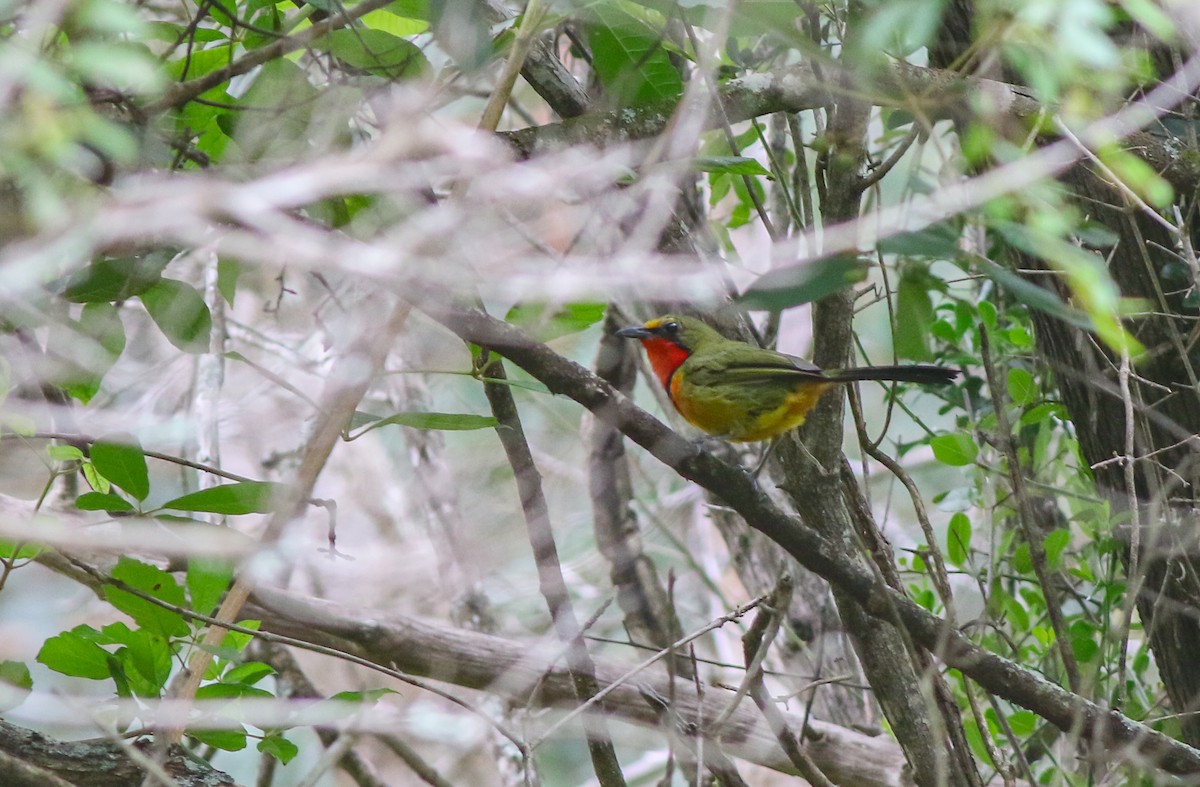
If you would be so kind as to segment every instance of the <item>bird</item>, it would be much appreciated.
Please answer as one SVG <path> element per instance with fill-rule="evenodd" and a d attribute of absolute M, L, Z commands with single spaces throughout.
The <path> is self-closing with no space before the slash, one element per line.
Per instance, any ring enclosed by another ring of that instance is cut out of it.
<path fill-rule="evenodd" d="M 731 442 L 753 442 L 771 439 L 802 425 L 823 394 L 840 385 L 863 380 L 899 381 L 930 385 L 951 384 L 960 372 L 954 368 L 920 364 L 879 366 L 823 370 L 806 360 L 725 337 L 698 318 L 668 313 L 639 325 L 617 329 L 616 336 L 640 340 L 655 373 L 681 417 L 707 434 Z"/>

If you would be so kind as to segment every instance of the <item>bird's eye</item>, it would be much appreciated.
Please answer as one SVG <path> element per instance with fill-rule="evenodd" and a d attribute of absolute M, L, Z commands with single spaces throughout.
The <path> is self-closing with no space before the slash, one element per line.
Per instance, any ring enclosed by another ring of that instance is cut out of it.
<path fill-rule="evenodd" d="M 663 329 L 666 333 L 671 334 L 677 334 L 680 328 L 679 324 L 673 321 L 667 323 L 663 325 Z"/>

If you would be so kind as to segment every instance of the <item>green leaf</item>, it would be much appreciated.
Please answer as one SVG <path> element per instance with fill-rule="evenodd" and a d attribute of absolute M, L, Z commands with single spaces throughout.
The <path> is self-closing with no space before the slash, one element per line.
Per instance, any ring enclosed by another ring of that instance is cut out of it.
<path fill-rule="evenodd" d="M 211 315 L 200 293 L 192 286 L 180 281 L 163 279 L 146 290 L 139 296 L 151 317 L 172 344 L 185 352 L 199 353 L 208 351 L 212 326 Z"/>
<path fill-rule="evenodd" d="M 19 542 L 7 539 L 0 539 L 0 559 L 7 560 L 25 560 L 35 557 L 42 552 L 42 548 L 36 545 L 31 545 L 24 542 Z"/>
<path fill-rule="evenodd" d="M 62 294 L 63 299 L 76 303 L 111 302 L 124 300 L 139 295 L 161 279 L 161 272 L 170 259 L 170 253 L 156 253 L 137 259 L 128 258 L 96 260 L 86 268 L 69 277 Z"/>
<path fill-rule="evenodd" d="M 935 283 L 924 264 L 910 264 L 903 267 L 897 290 L 896 325 L 894 344 L 899 357 L 915 361 L 931 360 L 933 355 L 929 347 L 929 332 L 934 320 L 934 311 L 930 291 Z"/>
<path fill-rule="evenodd" d="M 583 15 L 588 41 L 592 49 L 594 69 L 607 97 L 619 106 L 638 106 L 681 96 L 684 82 L 668 53 L 664 18 L 634 3 L 621 0 L 607 0 L 587 6 Z"/>
<path fill-rule="evenodd" d="M 1066 304 L 1051 290 L 1033 283 L 987 259 L 975 257 L 974 262 L 981 272 L 1011 294 L 1015 299 L 1028 306 L 1060 319 L 1073 326 L 1090 332 L 1094 327 L 1087 314 Z M 986 301 L 979 304 L 981 316 L 985 316 L 983 306 L 993 306 L 992 310 L 993 322 L 987 327 L 994 329 L 994 306 Z"/>
<path fill-rule="evenodd" d="M 239 751 L 245 748 L 247 743 L 247 736 L 244 730 L 240 731 L 234 730 L 197 730 L 193 729 L 188 731 L 187 735 L 199 742 L 226 751 Z"/>
<path fill-rule="evenodd" d="M 371 421 L 370 424 L 353 435 L 354 439 L 374 429 L 389 425 L 396 425 L 429 430 L 464 431 L 493 428 L 499 423 L 494 417 L 469 414 L 437 413 L 426 412 L 406 412 Z M 364 413 L 355 413 L 361 419 L 371 419 L 375 417 Z"/>
<path fill-rule="evenodd" d="M 149 482 L 147 465 L 143 451 L 134 436 L 126 434 L 106 436 L 94 442 L 89 453 L 91 461 L 97 471 L 113 484 L 127 492 L 139 501 L 145 500 L 149 493 Z"/>
<path fill-rule="evenodd" d="M 1008 370 L 1007 377 L 1007 388 L 1010 399 L 1016 404 L 1020 406 L 1030 405 L 1037 400 L 1039 393 L 1032 375 L 1026 370 L 1020 367 L 1013 367 Z"/>
<path fill-rule="evenodd" d="M 110 482 L 101 474 L 97 470 L 90 460 L 83 463 L 81 467 L 85 480 L 91 488 L 103 494 L 108 494 L 111 488 Z"/>
<path fill-rule="evenodd" d="M 803 264 L 775 269 L 758 278 L 737 301 L 747 309 L 758 310 L 779 311 L 799 305 L 816 301 L 847 288 L 865 279 L 869 264 L 854 254 L 838 254 L 813 260 Z"/>
<path fill-rule="evenodd" d="M 528 333 L 539 341 L 547 342 L 560 337 L 582 331 L 604 319 L 607 304 L 599 303 L 570 303 L 553 306 L 543 303 L 523 303 L 513 306 L 505 316 L 505 321 L 523 328 Z"/>
<path fill-rule="evenodd" d="M 227 258 L 219 258 L 217 266 L 217 284 L 218 290 L 224 299 L 231 307 L 234 303 L 237 282 L 242 270 L 241 264 L 235 260 Z"/>
<path fill-rule="evenodd" d="M 76 446 L 60 444 L 47 446 L 47 454 L 52 461 L 59 462 L 68 462 L 79 461 L 85 458 L 82 450 Z"/>
<path fill-rule="evenodd" d="M 772 173 L 757 160 L 751 157 L 739 156 L 713 156 L 695 158 L 694 165 L 696 169 L 704 172 L 737 175 L 772 177 Z"/>
<path fill-rule="evenodd" d="M 1070 532 L 1066 529 L 1057 529 L 1046 535 L 1044 542 L 1044 548 L 1046 553 L 1047 561 L 1053 569 L 1061 566 L 1061 559 L 1064 551 L 1070 542 Z"/>
<path fill-rule="evenodd" d="M 228 587 L 233 574 L 233 567 L 231 563 L 217 559 L 194 556 L 189 558 L 186 579 L 186 585 L 191 601 L 191 608 L 198 613 L 208 615 L 214 610 Z"/>
<path fill-rule="evenodd" d="M 246 108 L 244 112 L 230 117 L 229 135 L 236 141 L 239 160 L 258 161 L 289 161 L 307 154 L 311 149 L 310 134 L 314 124 L 314 107 L 321 106 L 336 115 L 336 103 L 328 99 L 328 108 L 321 104 L 322 96 L 312 84 L 305 69 L 286 59 L 275 59 L 264 65 L 259 71 L 250 87 L 237 101 L 237 105 Z"/>
<path fill-rule="evenodd" d="M 252 481 L 221 485 L 178 497 L 163 504 L 161 508 L 231 515 L 239 515 L 255 513 L 271 513 L 278 501 L 287 499 L 292 488 L 285 484 L 273 482 L 258 482 Z"/>
<path fill-rule="evenodd" d="M 79 510 L 92 511 L 125 512 L 131 512 L 136 510 L 134 506 L 122 497 L 114 493 L 103 494 L 96 492 L 87 492 L 77 497 L 74 504 Z"/>
<path fill-rule="evenodd" d="M 299 752 L 298 746 L 279 734 L 272 733 L 260 740 L 257 746 L 258 750 L 275 758 L 286 766 Z"/>
<path fill-rule="evenodd" d="M 958 432 L 935 436 L 930 442 L 935 458 L 941 463 L 951 466 L 963 466 L 971 464 L 978 455 L 978 448 L 970 436 L 966 433 Z"/>
<path fill-rule="evenodd" d="M 52 670 L 66 675 L 97 680 L 103 680 L 111 677 L 109 666 L 110 654 L 93 641 L 99 634 L 89 626 L 81 625 L 72 630 L 47 639 L 43 644 L 36 657 L 37 661 Z"/>
<path fill-rule="evenodd" d="M 1038 716 L 1031 711 L 1025 710 L 1020 710 L 1008 715 L 1007 720 L 1014 734 L 1020 737 L 1025 737 L 1033 734 L 1037 727 L 1038 723 Z"/>
<path fill-rule="evenodd" d="M 191 629 L 181 615 L 115 586 L 107 585 L 103 588 L 104 596 L 114 607 L 128 615 L 142 628 L 165 639 L 187 635 Z M 123 556 L 112 571 L 112 577 L 152 597 L 179 607 L 186 606 L 184 592 L 172 575 L 154 566 Z"/>
<path fill-rule="evenodd" d="M 920 230 L 902 234 L 883 239 L 877 245 L 877 250 L 883 254 L 892 254 L 901 256 L 943 260 L 954 260 L 960 253 L 958 242 L 961 234 L 961 229 L 955 222 L 945 222 L 931 225 Z"/>
<path fill-rule="evenodd" d="M 222 683 L 252 685 L 270 675 L 276 674 L 276 670 L 269 665 L 259 662 L 248 662 L 231 669 L 221 677 Z"/>
<path fill-rule="evenodd" d="M 313 42 L 315 48 L 329 53 L 345 64 L 390 79 L 417 77 L 428 69 L 428 62 L 419 48 L 411 42 L 383 30 L 357 28 L 335 30 Z"/>
<path fill-rule="evenodd" d="M 158 697 L 170 676 L 172 665 L 172 651 L 167 641 L 160 636 L 144 630 L 132 630 L 126 624 L 118 622 L 104 627 L 101 632 L 108 641 L 125 645 L 116 654 L 120 663 L 125 666 L 125 678 L 133 693 L 139 696 Z"/>
<path fill-rule="evenodd" d="M 948 526 L 947 535 L 947 558 L 954 566 L 964 566 L 968 562 L 972 530 L 969 518 L 963 512 L 957 512 L 952 516 Z"/>
<path fill-rule="evenodd" d="M 32 689 L 34 685 L 34 678 L 29 673 L 29 666 L 23 661 L 14 661 L 6 660 L 0 662 L 0 683 L 5 683 L 18 689 Z"/>
<path fill-rule="evenodd" d="M 234 700 L 246 698 L 257 699 L 270 699 L 275 696 L 270 692 L 253 686 L 240 683 L 223 682 L 204 685 L 196 691 L 196 699 L 215 700 L 225 699 Z"/>

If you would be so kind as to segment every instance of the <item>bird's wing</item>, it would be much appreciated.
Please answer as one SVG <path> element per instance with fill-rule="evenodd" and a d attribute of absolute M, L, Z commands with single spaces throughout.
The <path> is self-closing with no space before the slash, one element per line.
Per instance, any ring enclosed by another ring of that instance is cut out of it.
<path fill-rule="evenodd" d="M 705 368 L 715 376 L 719 376 L 722 382 L 753 384 L 803 380 L 824 381 L 829 380 L 817 366 L 803 359 L 764 349 L 742 346 L 721 351 L 706 359 Z"/>

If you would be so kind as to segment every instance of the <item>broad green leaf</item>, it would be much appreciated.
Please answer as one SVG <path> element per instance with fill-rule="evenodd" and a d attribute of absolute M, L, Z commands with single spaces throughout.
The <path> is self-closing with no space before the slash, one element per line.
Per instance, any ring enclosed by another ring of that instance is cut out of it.
<path fill-rule="evenodd" d="M 85 462 L 80 467 L 86 481 L 92 489 L 102 494 L 108 494 L 111 489 L 111 484 L 95 467 L 90 460 Z"/>
<path fill-rule="evenodd" d="M 237 105 L 246 108 L 244 112 L 231 116 L 230 136 L 237 144 L 238 160 L 255 161 L 290 161 L 311 151 L 310 135 L 316 107 L 324 108 L 321 94 L 312 84 L 305 70 L 287 59 L 275 59 L 261 68 L 250 87 L 237 101 Z M 336 104 L 330 100 L 328 110 L 335 111 Z"/>
<path fill-rule="evenodd" d="M 191 607 L 195 612 L 206 615 L 210 614 L 215 608 L 228 587 L 233 573 L 232 564 L 226 561 L 204 557 L 194 556 L 189 558 L 186 579 L 186 585 L 191 601 Z"/>
<path fill-rule="evenodd" d="M 1061 566 L 1061 562 L 1062 554 L 1070 542 L 1070 533 L 1068 529 L 1061 528 L 1053 531 L 1045 536 L 1044 543 L 1044 547 L 1046 554 L 1047 560 L 1051 567 L 1057 567 Z"/>
<path fill-rule="evenodd" d="M 274 510 L 274 505 L 282 500 L 286 500 L 290 493 L 290 487 L 284 484 L 273 482 L 261 482 L 250 481 L 222 485 L 181 496 L 164 503 L 161 507 L 170 509 L 231 515 L 239 515 L 255 513 L 269 513 Z"/>
<path fill-rule="evenodd" d="M 662 100 L 676 98 L 684 92 L 682 78 L 668 55 L 669 43 L 665 29 L 666 20 L 658 14 L 627 0 L 603 0 L 587 7 L 583 17 L 588 40 L 592 48 L 594 68 L 608 98 L 619 106 L 638 106 Z"/>
<path fill-rule="evenodd" d="M 47 452 L 50 459 L 56 462 L 68 462 L 79 461 L 85 458 L 81 449 L 74 445 L 58 444 L 60 445 L 48 445 Z"/>
<path fill-rule="evenodd" d="M 8 685 L 16 689 L 28 691 L 32 689 L 33 683 L 31 675 L 27 665 L 20 661 L 4 660 L 0 662 L 0 682 Z M 5 712 L 18 706 L 23 700 L 23 695 L 14 691 L 10 700 L 0 703 L 0 712 Z"/>
<path fill-rule="evenodd" d="M 1033 734 L 1038 724 L 1038 716 L 1031 711 L 1025 710 L 1020 710 L 1008 715 L 1007 720 L 1014 734 L 1020 737 L 1025 737 Z"/>
<path fill-rule="evenodd" d="M 189 729 L 187 736 L 215 748 L 227 751 L 239 751 L 246 748 L 247 741 L 246 731 L 228 730 L 203 730 Z"/>
<path fill-rule="evenodd" d="M 935 458 L 941 463 L 951 466 L 964 466 L 972 463 L 978 455 L 978 448 L 969 434 L 959 432 L 935 436 L 930 442 Z"/>
<path fill-rule="evenodd" d="M 165 639 L 188 635 L 190 628 L 181 615 L 115 586 L 107 585 L 103 588 L 104 596 L 114 607 L 128 615 L 142 628 Z M 112 571 L 112 576 L 147 595 L 179 607 L 186 606 L 184 592 L 172 575 L 154 566 L 123 556 Z"/>
<path fill-rule="evenodd" d="M 1009 396 L 1013 403 L 1022 406 L 1032 404 L 1038 397 L 1038 391 L 1032 375 L 1026 370 L 1020 367 L 1011 367 L 1007 374 L 1007 389 Z"/>
<path fill-rule="evenodd" d="M 105 258 L 95 261 L 87 267 L 71 276 L 66 283 L 62 295 L 65 300 L 77 303 L 110 302 L 125 300 L 140 294 L 160 280 L 162 270 L 171 257 L 165 254 L 155 254 L 139 259 L 126 258 L 118 259 Z"/>
<path fill-rule="evenodd" d="M 222 683 L 252 685 L 270 675 L 276 674 L 276 670 L 269 665 L 259 662 L 250 662 L 240 665 L 230 670 L 221 677 Z"/>
<path fill-rule="evenodd" d="M 383 8 L 369 13 L 361 17 L 360 21 L 369 29 L 380 30 L 397 37 L 407 37 L 426 32 L 431 27 L 427 19 L 410 17 L 395 13 L 389 5 Z"/>
<path fill-rule="evenodd" d="M 816 301 L 847 288 L 865 279 L 869 264 L 856 255 L 841 254 L 820 258 L 798 265 L 775 269 L 758 278 L 737 301 L 746 308 L 756 310 L 780 311 L 799 305 Z"/>
<path fill-rule="evenodd" d="M 109 663 L 112 656 L 94 641 L 98 633 L 86 624 L 45 640 L 36 657 L 37 661 L 52 670 L 69 676 L 100 680 L 108 679 L 110 675 Z"/>
<path fill-rule="evenodd" d="M 961 511 L 952 516 L 947 529 L 947 557 L 951 564 L 958 566 L 965 566 L 968 561 L 972 530 L 969 518 Z"/>
<path fill-rule="evenodd" d="M 172 664 L 172 651 L 166 640 L 146 630 L 132 630 L 126 624 L 118 622 L 104 627 L 101 632 L 109 641 L 126 646 L 117 652 L 118 660 L 129 667 L 126 671 L 126 678 L 135 695 L 147 697 L 158 697 L 170 675 Z"/>
<path fill-rule="evenodd" d="M 89 453 L 91 461 L 97 471 L 112 483 L 130 494 L 138 500 L 145 500 L 149 493 L 149 484 L 148 471 L 143 451 L 135 438 L 131 435 L 123 435 L 108 436 L 94 442 Z"/>
<path fill-rule="evenodd" d="M 354 28 L 335 30 L 313 42 L 315 48 L 328 52 L 346 65 L 365 70 L 373 74 L 391 79 L 415 77 L 427 70 L 428 62 L 419 48 L 411 42 L 383 30 Z"/>
<path fill-rule="evenodd" d="M 258 750 L 275 758 L 286 766 L 299 752 L 298 746 L 279 734 L 273 733 L 260 740 L 257 746 Z"/>
<path fill-rule="evenodd" d="M 699 171 L 722 174 L 772 177 L 772 173 L 757 160 L 751 157 L 739 156 L 708 156 L 695 159 L 695 168 Z"/>
<path fill-rule="evenodd" d="M 505 317 L 505 321 L 523 328 L 540 342 L 547 342 L 559 337 L 582 331 L 602 320 L 607 306 L 602 303 L 571 303 L 552 306 L 542 303 L 521 303 L 511 308 Z"/>
<path fill-rule="evenodd" d="M 0 559 L 7 560 L 24 560 L 35 557 L 43 550 L 40 546 L 28 544 L 24 542 L 19 542 L 7 539 L 0 539 Z"/>
<path fill-rule="evenodd" d="M 87 492 L 77 497 L 74 504 L 79 510 L 92 511 L 127 512 L 131 512 L 136 510 L 134 506 L 122 497 L 114 493 L 103 494 L 96 492 Z"/>
<path fill-rule="evenodd" d="M 494 417 L 469 414 L 418 412 L 407 412 L 394 414 L 374 421 L 352 436 L 356 438 L 374 429 L 390 425 L 396 425 L 429 430 L 464 431 L 493 428 L 499 423 Z M 364 413 L 356 413 L 357 418 L 374 418 Z"/>
<path fill-rule="evenodd" d="M 186 352 L 200 353 L 208 350 L 212 325 L 211 316 L 203 298 L 195 288 L 181 281 L 162 279 L 139 295 L 151 317 L 170 342 L 177 348 Z"/>

